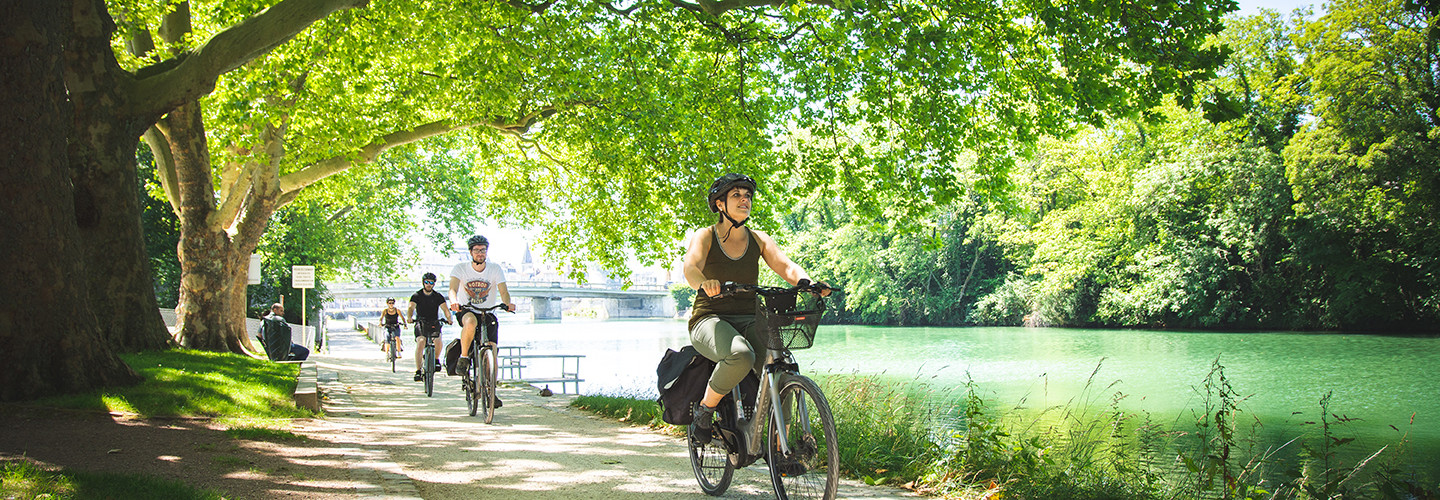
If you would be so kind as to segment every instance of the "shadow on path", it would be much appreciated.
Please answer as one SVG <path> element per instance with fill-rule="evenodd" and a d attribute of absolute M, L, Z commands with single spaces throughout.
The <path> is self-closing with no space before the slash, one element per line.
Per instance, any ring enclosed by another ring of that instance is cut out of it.
<path fill-rule="evenodd" d="M 433 397 L 427 397 L 409 369 L 393 374 L 379 349 L 360 332 L 331 332 L 331 352 L 318 357 L 327 419 L 305 433 L 336 445 L 357 447 L 389 458 L 379 469 L 401 477 L 392 477 L 393 494 L 417 494 L 424 499 L 493 498 L 541 499 L 564 498 L 644 499 L 667 498 L 709 498 L 699 490 L 690 468 L 683 439 L 605 419 L 567 407 L 572 396 L 541 397 L 531 386 L 505 386 L 499 392 L 506 405 L 499 409 L 493 425 L 484 424 L 482 418 L 469 416 L 457 377 L 437 376 Z M 764 462 L 738 472 L 724 499 L 774 498 Z M 841 498 L 901 498 L 914 496 L 901 490 L 866 486 L 848 481 L 842 484 Z M 413 366 L 413 354 L 407 349 L 407 366 Z"/>

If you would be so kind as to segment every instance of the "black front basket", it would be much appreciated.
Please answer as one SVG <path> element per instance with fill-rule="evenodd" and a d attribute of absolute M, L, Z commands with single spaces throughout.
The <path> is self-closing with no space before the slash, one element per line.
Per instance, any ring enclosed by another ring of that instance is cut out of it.
<path fill-rule="evenodd" d="M 768 296 L 760 294 L 757 302 L 756 327 L 765 335 L 768 348 L 777 350 L 790 349 L 803 349 L 811 347 L 817 327 L 825 310 L 824 300 L 818 294 L 811 292 L 795 292 L 797 293 Z"/>

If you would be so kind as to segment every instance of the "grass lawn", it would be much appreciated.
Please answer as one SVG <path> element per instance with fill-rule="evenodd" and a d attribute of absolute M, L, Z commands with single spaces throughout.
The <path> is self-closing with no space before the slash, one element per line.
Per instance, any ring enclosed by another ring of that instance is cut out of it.
<path fill-rule="evenodd" d="M 219 492 L 196 489 L 178 482 L 144 476 L 132 475 L 46 470 L 28 462 L 12 461 L 0 464 L 0 498 L 100 499 L 139 499 L 144 498 L 186 500 L 218 500 L 224 498 Z"/>
<path fill-rule="evenodd" d="M 299 365 L 278 363 L 235 354 L 180 350 L 121 354 L 122 359 L 145 379 L 138 384 L 126 387 L 113 387 L 86 393 L 57 396 L 28 402 L 24 406 L 119 413 L 138 418 L 163 417 L 209 417 L 228 426 L 227 434 L 237 439 L 280 441 L 301 441 L 305 439 L 284 429 L 290 419 L 317 416 L 313 411 L 296 407 L 292 397 Z M 66 469 L 54 470 L 22 460 L 0 462 L 0 498 L 108 499 L 115 498 L 224 499 L 220 492 L 194 488 L 178 482 L 143 475 L 98 473 Z"/>
<path fill-rule="evenodd" d="M 182 350 L 121 354 L 122 359 L 145 378 L 135 386 L 109 388 L 88 393 L 59 396 L 37 400 L 33 404 L 43 406 L 117 412 L 143 417 L 179 416 L 194 417 L 212 417 L 243 420 L 252 419 L 287 419 L 316 416 L 312 411 L 295 407 L 292 397 L 299 365 L 278 363 L 235 354 Z"/>

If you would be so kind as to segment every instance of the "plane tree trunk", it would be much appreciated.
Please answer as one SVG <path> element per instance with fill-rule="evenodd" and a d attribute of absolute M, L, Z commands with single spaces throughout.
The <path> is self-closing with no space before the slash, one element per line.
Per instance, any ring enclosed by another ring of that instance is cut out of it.
<path fill-rule="evenodd" d="M 102 328 L 93 310 L 80 227 L 76 223 L 76 205 L 71 183 L 69 140 L 78 132 L 71 119 L 72 104 L 66 97 L 63 43 L 72 31 L 69 1 L 23 0 L 9 4 L 0 20 L 0 77 L 0 131 L 0 148 L 8 193 L 0 198 L 0 234 L 6 234 L 6 243 L 0 246 L 0 297 L 0 339 L 8 358 L 0 375 L 0 400 L 11 401 L 137 382 L 140 378 L 118 358 L 102 337 Z"/>

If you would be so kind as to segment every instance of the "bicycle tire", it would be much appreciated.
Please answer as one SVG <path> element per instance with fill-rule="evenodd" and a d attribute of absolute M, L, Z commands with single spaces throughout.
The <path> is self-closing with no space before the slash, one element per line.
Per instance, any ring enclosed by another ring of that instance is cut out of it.
<path fill-rule="evenodd" d="M 481 348 L 481 355 L 478 361 L 481 365 L 480 373 L 483 389 L 481 393 L 484 410 L 484 421 L 488 424 L 492 423 L 496 409 L 495 401 L 497 397 L 496 362 L 496 353 L 494 348 L 488 346 Z"/>
<path fill-rule="evenodd" d="M 481 395 L 480 381 L 478 378 L 479 368 L 475 358 L 477 346 L 473 345 L 472 346 L 469 366 L 466 371 L 465 378 L 468 382 L 467 399 L 470 416 L 476 416 L 478 412 Z"/>
<path fill-rule="evenodd" d="M 392 366 L 392 373 L 396 373 L 396 359 L 395 348 L 396 348 L 394 339 L 387 340 L 388 346 L 388 360 Z"/>
<path fill-rule="evenodd" d="M 695 440 L 691 426 L 687 426 L 686 433 L 688 448 L 688 453 L 697 482 L 704 493 L 711 496 L 719 496 L 725 493 L 732 480 L 736 468 L 732 456 L 725 443 L 724 439 L 718 436 L 713 436 L 710 442 L 702 445 Z M 721 404 L 734 404 L 727 400 Z"/>
<path fill-rule="evenodd" d="M 424 353 L 425 358 L 424 385 L 427 397 L 433 397 L 433 391 L 434 375 L 437 368 L 435 365 L 435 348 L 432 341 L 427 343 Z"/>
<path fill-rule="evenodd" d="M 783 455 L 778 446 L 777 420 L 772 416 L 767 426 L 767 462 L 776 498 L 782 500 L 817 499 L 832 500 L 837 496 L 839 475 L 839 453 L 834 421 L 828 402 L 816 384 L 808 378 L 797 374 L 782 374 L 779 391 L 772 400 L 786 420 L 786 441 L 791 452 Z M 818 436 L 814 434 L 817 429 L 822 433 Z"/>

